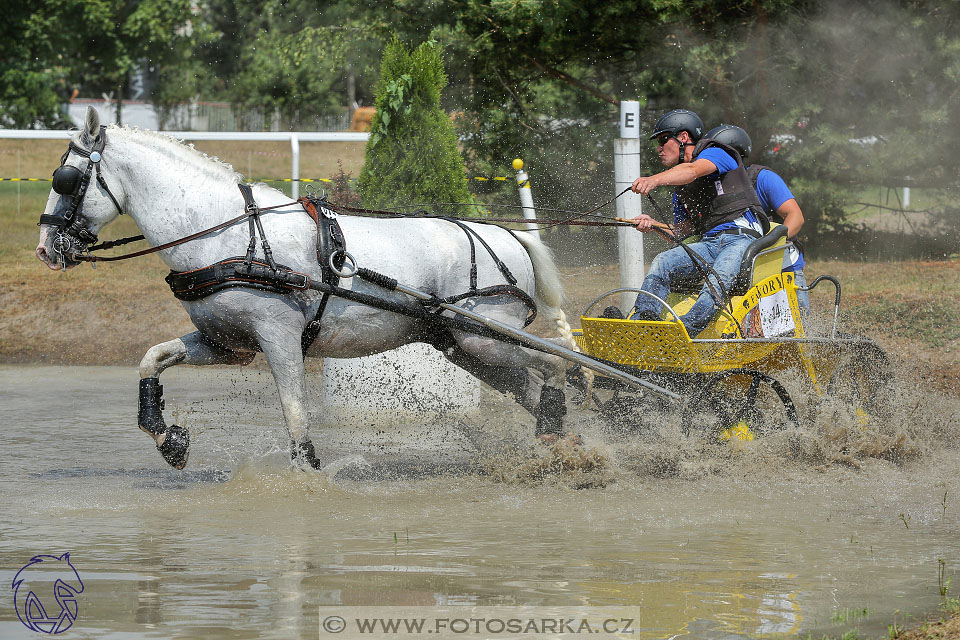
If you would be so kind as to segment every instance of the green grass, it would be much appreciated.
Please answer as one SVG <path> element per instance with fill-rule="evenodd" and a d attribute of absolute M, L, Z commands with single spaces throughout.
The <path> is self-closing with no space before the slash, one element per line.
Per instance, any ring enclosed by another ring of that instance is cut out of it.
<path fill-rule="evenodd" d="M 960 298 L 955 294 L 960 288 L 960 265 L 957 261 L 935 262 L 888 262 L 862 263 L 827 261 L 813 261 L 807 269 L 807 280 L 811 283 L 816 275 L 829 274 L 838 277 L 842 286 L 841 310 L 850 331 L 873 337 L 882 336 L 919 342 L 927 347 L 941 349 L 960 338 Z M 832 296 L 832 287 L 824 282 L 811 296 L 826 305 L 827 290 Z"/>
<path fill-rule="evenodd" d="M 883 327 L 885 332 L 904 338 L 921 341 L 931 347 L 942 347 L 951 341 L 960 339 L 960 307 L 955 299 L 918 298 L 896 297 L 884 298 L 859 304 L 852 315 L 861 324 Z"/>
<path fill-rule="evenodd" d="M 870 612 L 868 608 L 864 607 L 865 608 L 846 608 L 835 611 L 831 617 L 831 622 L 843 624 L 843 623 L 858 622 L 869 617 Z"/>
<path fill-rule="evenodd" d="M 947 597 L 941 605 L 941 608 L 947 613 L 953 615 L 960 615 L 960 597 Z"/>

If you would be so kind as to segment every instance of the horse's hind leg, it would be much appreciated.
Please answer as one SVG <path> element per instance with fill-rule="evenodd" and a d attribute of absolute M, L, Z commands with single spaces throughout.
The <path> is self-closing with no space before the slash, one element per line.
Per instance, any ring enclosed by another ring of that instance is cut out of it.
<path fill-rule="evenodd" d="M 449 358 L 455 363 L 501 392 L 509 390 L 514 393 L 517 401 L 537 419 L 535 435 L 545 442 L 550 442 L 564 435 L 563 418 L 566 414 L 565 398 L 563 390 L 565 379 L 564 361 L 558 357 L 521 347 L 506 344 L 495 339 L 454 331 L 454 336 L 462 353 L 455 348 Z M 521 378 L 517 369 L 529 368 L 542 375 L 542 382 L 528 372 L 527 377 Z"/>
<path fill-rule="evenodd" d="M 496 366 L 488 364 L 464 350 L 461 345 L 457 344 L 443 351 L 445 357 L 452 363 L 458 366 L 492 388 L 504 394 L 512 394 L 514 398 L 521 406 L 535 416 L 538 404 L 543 381 L 526 367 L 518 367 Z"/>
<path fill-rule="evenodd" d="M 193 332 L 180 338 L 156 345 L 148 350 L 140 364 L 140 378 L 138 426 L 153 438 L 159 451 L 170 465 L 181 470 L 186 464 L 189 452 L 189 431 L 176 425 L 167 426 L 162 415 L 163 404 L 162 395 L 163 388 L 159 383 L 159 376 L 165 369 L 178 364 L 204 365 L 213 364 L 249 364 L 256 354 L 252 352 L 238 353 L 221 348 L 203 337 L 200 332 Z"/>

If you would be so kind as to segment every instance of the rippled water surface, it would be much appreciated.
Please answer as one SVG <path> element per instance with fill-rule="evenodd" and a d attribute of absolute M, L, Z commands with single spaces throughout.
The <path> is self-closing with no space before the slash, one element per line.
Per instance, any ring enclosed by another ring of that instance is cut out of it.
<path fill-rule="evenodd" d="M 726 638 L 844 631 L 858 625 L 863 633 L 884 634 L 894 611 L 921 614 L 938 606 L 938 559 L 943 557 L 946 576 L 960 573 L 960 484 L 956 452 L 925 446 L 923 455 L 901 464 L 873 458 L 860 465 L 788 465 L 775 456 L 717 471 L 658 477 L 621 463 L 620 445 L 600 442 L 610 461 L 602 486 L 578 490 L 568 481 L 509 481 L 476 458 L 489 422 L 518 421 L 518 430 L 532 429 L 532 421 L 492 400 L 484 415 L 397 424 L 377 421 L 341 429 L 314 406 L 314 441 L 330 463 L 334 479 L 291 469 L 284 453 L 286 438 L 270 374 L 249 370 L 172 370 L 163 375 L 168 412 L 193 430 L 194 443 L 188 468 L 178 473 L 165 465 L 148 437 L 136 429 L 137 373 L 133 368 L 0 367 L 3 437 L 0 465 L 0 638 L 36 638 L 17 618 L 11 584 L 15 573 L 35 555 L 67 553 L 83 582 L 76 621 L 65 638 L 317 638 L 321 606 L 456 605 L 629 606 L 640 612 L 632 638 Z M 859 621 L 851 611 L 869 610 Z"/>

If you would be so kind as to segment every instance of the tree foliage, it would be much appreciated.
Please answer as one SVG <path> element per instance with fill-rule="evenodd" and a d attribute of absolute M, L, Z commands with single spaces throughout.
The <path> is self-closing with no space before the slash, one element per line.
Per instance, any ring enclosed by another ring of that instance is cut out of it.
<path fill-rule="evenodd" d="M 123 97 L 130 72 L 142 65 L 169 65 L 171 69 L 189 59 L 189 53 L 197 43 L 193 33 L 202 31 L 203 23 L 195 22 L 192 0 L 141 0 L 132 3 L 125 0 L 39 0 L 35 3 L 15 3 L 0 27 L 5 44 L 0 59 L 0 121 L 17 127 L 54 126 L 61 119 L 60 104 L 66 102 L 75 87 L 83 87 L 87 95 L 105 92 Z"/>
<path fill-rule="evenodd" d="M 358 185 L 366 206 L 379 207 L 403 204 L 441 202 L 467 202 L 471 199 L 454 129 L 449 116 L 441 106 L 441 93 L 447 82 L 442 52 L 435 42 L 429 40 L 412 50 L 395 38 L 385 49 L 376 91 L 376 113 L 371 124 L 371 132 L 366 151 L 366 160 Z"/>
<path fill-rule="evenodd" d="M 206 0 L 193 7 L 188 0 L 42 0 L 13 6 L 0 29 L 6 43 L 0 54 L 0 122 L 7 126 L 53 125 L 58 105 L 76 84 L 87 94 L 112 90 L 137 61 L 148 59 L 160 70 L 155 100 L 171 103 L 195 96 L 281 112 L 291 126 L 344 105 L 351 86 L 358 101 L 370 104 L 384 46 L 394 37 L 411 45 L 431 40 L 443 48 L 449 85 L 440 99 L 443 110 L 463 113 L 456 121 L 466 163 L 480 174 L 501 173 L 520 155 L 530 170 L 539 203 L 583 209 L 611 196 L 612 152 L 620 99 L 639 99 L 648 125 L 664 110 L 682 106 L 698 110 L 708 127 L 724 122 L 744 126 L 754 138 L 754 161 L 770 165 L 788 179 L 808 217 L 807 231 L 841 229 L 852 203 L 867 185 L 914 186 L 930 189 L 944 211 L 957 211 L 960 177 L 950 154 L 960 140 L 960 3 L 949 0 L 866 0 L 852 4 L 813 0 L 609 0 L 598 4 L 563 0 Z M 645 170 L 659 170 L 654 148 L 645 146 Z M 381 89 L 396 98 L 405 88 L 397 77 Z"/>
<path fill-rule="evenodd" d="M 609 194 L 611 139 L 616 133 L 617 99 L 640 99 L 648 124 L 669 108 L 686 107 L 697 110 L 709 128 L 722 122 L 742 125 L 753 135 L 754 161 L 770 165 L 788 179 L 808 215 L 807 232 L 843 228 L 847 211 L 866 185 L 911 185 L 939 189 L 945 206 L 956 208 L 960 177 L 948 155 L 960 140 L 960 102 L 957 98 L 960 69 L 960 4 L 946 1 L 884 0 L 840 4 L 817 0 L 697 0 L 617 1 L 588 5 L 555 0 L 431 2 L 417 11 L 413 0 L 378 1 L 405 37 L 434 37 L 450 49 L 455 89 L 450 93 L 469 114 L 464 132 L 467 158 L 480 169 L 487 161 L 501 166 L 514 154 L 525 154 L 546 203 L 584 206 Z M 660 169 L 650 144 L 644 164 L 650 173 Z"/>

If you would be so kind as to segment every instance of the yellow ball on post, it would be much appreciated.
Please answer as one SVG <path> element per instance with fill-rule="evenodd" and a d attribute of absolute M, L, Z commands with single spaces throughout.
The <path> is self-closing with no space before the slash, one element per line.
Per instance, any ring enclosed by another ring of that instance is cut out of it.
<path fill-rule="evenodd" d="M 519 158 L 517 158 L 513 160 L 512 165 L 515 170 L 518 171 L 522 170 L 524 165 L 523 160 Z"/>

